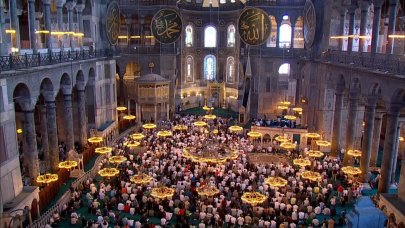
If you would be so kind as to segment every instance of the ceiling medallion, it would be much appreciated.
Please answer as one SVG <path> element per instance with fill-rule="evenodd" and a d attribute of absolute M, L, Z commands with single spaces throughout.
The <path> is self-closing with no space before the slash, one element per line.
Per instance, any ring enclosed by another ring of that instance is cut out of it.
<path fill-rule="evenodd" d="M 151 30 L 153 35 L 157 41 L 164 44 L 168 44 L 173 43 L 177 41 L 181 35 L 182 31 L 182 20 L 180 15 L 174 9 L 166 8 L 167 9 L 162 9 L 155 14 L 152 20 L 151 25 Z"/>
<path fill-rule="evenodd" d="M 304 7 L 303 13 L 304 17 L 303 16 L 304 24 L 304 37 L 305 47 L 308 48 L 312 47 L 315 36 L 316 28 L 316 13 L 315 8 L 311 0 L 307 0 Z"/>
<path fill-rule="evenodd" d="M 119 34 L 120 30 L 120 12 L 118 3 L 116 1 L 112 1 L 108 6 L 106 16 L 106 30 L 107 38 L 111 45 L 113 45 L 117 44 Z"/>
<path fill-rule="evenodd" d="M 238 22 L 238 29 L 241 40 L 245 43 L 249 45 L 253 45 L 254 46 L 263 44 L 268 38 L 270 34 L 271 28 L 271 23 L 269 17 L 267 13 L 261 9 L 257 8 L 247 8 L 241 12 Z"/>

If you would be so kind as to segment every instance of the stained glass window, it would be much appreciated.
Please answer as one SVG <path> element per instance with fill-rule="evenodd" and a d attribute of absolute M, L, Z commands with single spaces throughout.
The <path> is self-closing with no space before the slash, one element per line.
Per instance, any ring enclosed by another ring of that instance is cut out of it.
<path fill-rule="evenodd" d="M 215 27 L 211 26 L 207 26 L 204 31 L 204 47 L 216 47 L 217 31 Z"/>
<path fill-rule="evenodd" d="M 186 28 L 186 32 L 185 43 L 187 47 L 192 47 L 193 45 L 193 27 L 190 25 L 189 24 Z"/>
<path fill-rule="evenodd" d="M 207 55 L 204 59 L 204 76 L 205 80 L 216 80 L 216 60 L 215 56 L 211 55 Z"/>
<path fill-rule="evenodd" d="M 194 69 L 193 57 L 191 56 L 187 56 L 186 61 L 186 80 L 187 82 L 191 82 L 193 81 Z"/>
<path fill-rule="evenodd" d="M 227 80 L 228 83 L 234 83 L 235 81 L 235 62 L 233 57 L 228 57 L 227 60 L 227 66 L 226 70 Z"/>
<path fill-rule="evenodd" d="M 230 25 L 228 26 L 227 35 L 227 46 L 230 47 L 234 47 L 235 45 L 235 27 L 234 25 Z"/>

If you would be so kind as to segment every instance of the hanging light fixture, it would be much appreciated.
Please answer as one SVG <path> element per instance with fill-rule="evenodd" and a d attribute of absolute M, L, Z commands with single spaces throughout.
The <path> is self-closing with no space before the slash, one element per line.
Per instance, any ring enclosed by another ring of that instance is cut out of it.
<path fill-rule="evenodd" d="M 172 132 L 165 130 L 161 131 L 160 130 L 157 134 L 157 136 L 162 137 L 168 137 L 172 136 Z"/>
<path fill-rule="evenodd" d="M 95 149 L 95 153 L 102 154 L 106 154 L 112 152 L 113 148 L 111 147 L 99 147 Z"/>
<path fill-rule="evenodd" d="M 251 131 L 247 133 L 248 136 L 252 138 L 261 138 L 262 137 L 262 133 L 254 131 Z"/>
<path fill-rule="evenodd" d="M 48 184 L 54 182 L 56 182 L 58 179 L 58 174 L 55 174 L 48 173 L 41 175 L 37 176 L 36 181 L 38 183 Z"/>
<path fill-rule="evenodd" d="M 103 141 L 103 138 L 101 137 L 90 137 L 92 138 L 88 138 L 88 142 L 91 143 L 99 143 Z"/>
<path fill-rule="evenodd" d="M 346 166 L 341 168 L 342 172 L 348 175 L 351 175 L 352 176 L 361 174 L 363 172 L 357 167 L 350 166 Z"/>
<path fill-rule="evenodd" d="M 141 140 L 146 136 L 141 133 L 135 133 L 130 136 L 130 137 L 135 140 Z"/>
<path fill-rule="evenodd" d="M 362 156 L 362 152 L 359 150 L 349 150 L 348 149 L 347 154 L 354 157 L 361 157 Z"/>
<path fill-rule="evenodd" d="M 249 204 L 253 206 L 255 206 L 263 203 L 267 200 L 267 196 L 264 195 L 258 192 L 245 192 L 242 196 L 241 198 L 242 202 Z"/>
<path fill-rule="evenodd" d="M 301 172 L 301 176 L 303 179 L 307 179 L 313 181 L 318 181 L 322 179 L 320 178 L 322 178 L 320 173 L 311 171 L 304 171 L 302 174 Z"/>
<path fill-rule="evenodd" d="M 150 123 L 146 123 L 148 124 L 144 124 L 141 126 L 145 129 L 149 129 L 147 130 L 151 129 L 155 129 L 157 127 L 156 124 Z"/>
<path fill-rule="evenodd" d="M 293 162 L 294 165 L 297 165 L 301 167 L 309 166 L 311 165 L 311 161 L 307 159 L 294 159 Z"/>
<path fill-rule="evenodd" d="M 109 162 L 112 163 L 116 164 L 120 164 L 126 161 L 128 159 L 124 156 L 119 155 L 115 156 L 111 156 L 109 159 Z"/>
<path fill-rule="evenodd" d="M 158 188 L 153 188 L 151 192 L 151 196 L 155 198 L 164 199 L 169 198 L 173 196 L 175 191 L 173 188 L 163 187 L 156 187 Z"/>

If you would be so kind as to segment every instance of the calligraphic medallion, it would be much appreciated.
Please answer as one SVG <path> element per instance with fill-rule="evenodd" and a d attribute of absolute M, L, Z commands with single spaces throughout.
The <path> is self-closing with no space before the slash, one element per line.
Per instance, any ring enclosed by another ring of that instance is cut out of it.
<path fill-rule="evenodd" d="M 120 30 L 120 12 L 118 3 L 116 1 L 112 1 L 108 6 L 106 16 L 106 30 L 107 38 L 111 45 L 113 45 L 117 44 L 119 34 Z"/>
<path fill-rule="evenodd" d="M 305 47 L 308 48 L 312 47 L 315 36 L 316 28 L 316 13 L 315 8 L 311 0 L 307 0 L 304 7 L 303 13 L 304 17 L 303 16 L 304 24 L 304 37 Z"/>
<path fill-rule="evenodd" d="M 256 8 L 247 8 L 241 12 L 238 22 L 238 29 L 241 40 L 245 43 L 249 45 L 260 45 L 264 43 L 268 38 L 270 34 L 271 28 L 271 23 L 268 14 L 264 11 L 260 9 Z"/>
<path fill-rule="evenodd" d="M 163 9 L 157 12 L 154 16 L 151 23 L 151 30 L 153 35 L 158 42 L 165 44 L 169 44 L 175 42 L 181 36 L 182 30 L 182 21 L 180 15 L 173 9 L 166 8 L 168 9 Z"/>

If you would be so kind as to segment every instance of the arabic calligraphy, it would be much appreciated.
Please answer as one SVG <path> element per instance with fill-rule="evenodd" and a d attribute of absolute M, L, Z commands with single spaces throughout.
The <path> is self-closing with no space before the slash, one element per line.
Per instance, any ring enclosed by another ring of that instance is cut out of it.
<path fill-rule="evenodd" d="M 259 45 L 264 43 L 267 39 L 270 34 L 271 26 L 268 14 L 261 9 L 255 8 L 246 8 L 241 14 L 239 18 L 238 25 L 239 34 L 243 42 L 250 45 Z"/>
<path fill-rule="evenodd" d="M 109 6 L 108 6 L 106 18 L 106 29 L 107 37 L 110 43 L 110 44 L 114 45 L 117 43 L 120 30 L 120 16 L 119 7 L 117 2 L 113 1 L 114 2 L 111 2 Z"/>
<path fill-rule="evenodd" d="M 313 1 L 307 0 L 305 4 L 303 13 L 304 17 L 304 36 L 305 46 L 306 48 L 310 48 L 313 44 L 314 38 L 315 38 L 316 26 L 316 15 L 315 8 L 312 2 Z"/>
<path fill-rule="evenodd" d="M 151 28 L 153 36 L 161 43 L 172 43 L 176 41 L 180 37 L 182 30 L 182 21 L 180 16 L 175 10 L 171 9 L 162 9 L 153 16 Z"/>

